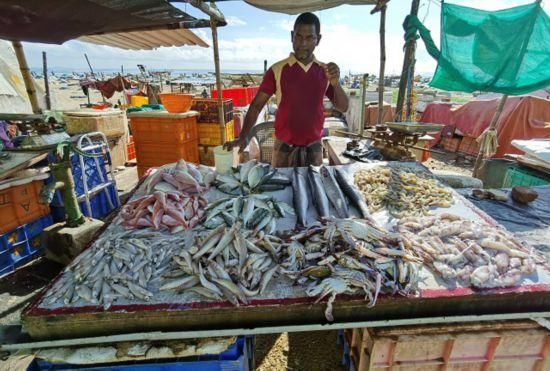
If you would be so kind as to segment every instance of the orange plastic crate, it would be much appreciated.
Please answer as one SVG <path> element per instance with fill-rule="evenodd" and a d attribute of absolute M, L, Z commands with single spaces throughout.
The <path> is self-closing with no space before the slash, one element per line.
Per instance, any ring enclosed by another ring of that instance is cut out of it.
<path fill-rule="evenodd" d="M 157 167 L 183 159 L 188 162 L 199 163 L 198 139 L 194 139 L 180 144 L 152 143 L 140 143 L 136 142 L 135 146 L 138 166 L 144 168 Z"/>
<path fill-rule="evenodd" d="M 474 137 L 464 136 L 462 139 L 458 148 L 458 152 L 466 154 L 472 156 L 477 156 L 479 152 L 480 148 L 480 143 L 478 143 Z"/>
<path fill-rule="evenodd" d="M 0 234 L 6 232 L 32 221 L 49 214 L 50 210 L 49 205 L 45 204 L 39 203 L 39 195 L 44 181 L 34 181 L 29 183 L 8 188 L 0 191 Z"/>
<path fill-rule="evenodd" d="M 127 151 L 127 160 L 130 161 L 136 158 L 135 147 L 133 136 L 130 135 L 129 138 L 126 149 Z"/>
<path fill-rule="evenodd" d="M 141 116 L 130 114 L 132 135 L 135 143 L 181 143 L 198 138 L 197 125 L 197 115 L 145 115 Z"/>
<path fill-rule="evenodd" d="M 220 125 L 217 123 L 200 123 L 197 125 L 198 129 L 199 145 L 213 146 L 222 145 L 222 139 Z M 234 125 L 233 121 L 225 123 L 225 131 L 226 141 L 231 141 L 235 139 L 234 134 Z"/>

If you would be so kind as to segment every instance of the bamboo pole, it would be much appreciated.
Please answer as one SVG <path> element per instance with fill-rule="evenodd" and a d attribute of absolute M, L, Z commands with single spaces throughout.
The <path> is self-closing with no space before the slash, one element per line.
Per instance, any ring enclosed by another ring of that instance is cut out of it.
<path fill-rule="evenodd" d="M 489 126 L 487 130 L 493 130 L 495 129 L 503 109 L 506 101 L 508 97 L 505 93 L 501 98 L 498 104 Z M 478 177 L 479 170 L 481 169 L 484 162 L 484 147 L 482 144 L 478 153 L 475 163 L 473 171 L 473 176 Z"/>
<path fill-rule="evenodd" d="M 51 111 L 51 101 L 49 83 L 48 73 L 46 52 L 42 51 L 43 63 L 43 72 L 44 80 L 45 92 L 46 108 Z"/>
<path fill-rule="evenodd" d="M 404 58 L 402 71 L 400 80 L 397 103 L 396 104 L 396 113 L 394 119 L 397 123 L 402 121 L 403 109 L 404 104 L 408 78 L 409 69 L 410 63 L 414 60 L 415 56 L 415 47 L 416 41 L 414 39 L 406 41 Z M 412 0 L 410 15 L 417 16 L 420 0 Z"/>
<path fill-rule="evenodd" d="M 386 11 L 387 7 L 384 3 L 380 11 L 380 31 L 379 29 L 380 37 L 380 61 L 379 84 L 378 111 L 378 115 L 377 124 L 381 126 L 383 117 L 384 107 L 383 97 L 384 95 L 384 76 L 386 56 L 385 45 L 385 27 Z"/>
<path fill-rule="evenodd" d="M 23 47 L 20 41 L 13 41 L 12 43 L 18 62 L 20 69 L 25 85 L 32 109 L 33 113 L 41 113 L 41 110 L 39 106 L 36 90 L 34 86 L 34 82 L 30 73 L 30 70 L 28 66 L 24 52 Z"/>
<path fill-rule="evenodd" d="M 366 89 L 368 77 L 369 76 L 368 74 L 364 74 L 362 79 L 361 92 L 360 120 L 359 135 L 363 136 L 365 125 L 365 109 L 366 93 Z"/>
<path fill-rule="evenodd" d="M 225 143 L 226 139 L 224 110 L 222 96 L 222 87 L 220 66 L 219 55 L 218 40 L 217 27 L 217 21 L 212 15 L 210 20 L 212 33 L 214 55 L 214 59 L 216 80 L 216 84 L 218 95 L 217 99 L 218 101 L 218 110 L 220 129 L 221 131 L 222 143 Z"/>

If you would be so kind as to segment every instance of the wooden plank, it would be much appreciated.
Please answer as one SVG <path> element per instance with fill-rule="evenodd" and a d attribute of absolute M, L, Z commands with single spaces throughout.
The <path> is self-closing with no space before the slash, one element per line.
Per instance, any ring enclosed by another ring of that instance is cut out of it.
<path fill-rule="evenodd" d="M 351 159 L 342 155 L 342 153 L 346 150 L 346 146 L 350 139 L 337 137 L 329 137 L 329 139 L 323 141 L 326 149 L 328 153 L 329 161 L 329 165 L 347 165 L 355 161 Z"/>
<path fill-rule="evenodd" d="M 8 178 L 17 172 L 25 169 L 32 166 L 37 163 L 43 160 L 47 157 L 48 151 L 7 151 L 4 153 L 9 153 L 11 157 L 7 159 L 0 162 L 0 180 Z"/>

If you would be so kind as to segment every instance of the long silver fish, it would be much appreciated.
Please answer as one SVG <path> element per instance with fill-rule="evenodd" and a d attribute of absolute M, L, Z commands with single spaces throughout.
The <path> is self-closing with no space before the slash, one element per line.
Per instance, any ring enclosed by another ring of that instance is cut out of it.
<path fill-rule="evenodd" d="M 314 199 L 313 201 L 316 208 L 317 212 L 320 217 L 326 217 L 330 215 L 329 201 L 325 192 L 321 177 L 317 171 L 311 165 L 308 172 L 308 176 L 312 192 Z"/>
<path fill-rule="evenodd" d="M 292 183 L 293 191 L 293 202 L 297 217 L 297 224 L 304 227 L 307 227 L 307 212 L 309 204 L 308 192 L 307 185 L 305 177 L 301 173 L 299 168 L 295 168 L 293 174 L 293 179 Z"/>
<path fill-rule="evenodd" d="M 330 170 L 330 169 L 323 165 L 320 168 L 320 172 L 323 184 L 325 188 L 326 193 L 331 203 L 336 211 L 338 217 L 343 218 L 349 217 L 349 209 L 345 199 L 344 195 L 337 182 Z"/>
<path fill-rule="evenodd" d="M 339 168 L 335 168 L 335 177 L 341 189 L 351 202 L 354 205 L 358 208 L 364 219 L 371 219 L 371 216 L 369 212 L 368 207 L 362 196 L 359 192 L 356 187 L 347 181 L 345 172 Z"/>

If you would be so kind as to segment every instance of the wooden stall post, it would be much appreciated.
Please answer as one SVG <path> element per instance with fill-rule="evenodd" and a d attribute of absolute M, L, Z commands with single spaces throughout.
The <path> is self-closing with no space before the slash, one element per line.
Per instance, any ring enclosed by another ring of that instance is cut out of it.
<path fill-rule="evenodd" d="M 487 147 L 491 141 L 497 141 L 495 129 L 503 109 L 505 103 L 509 95 L 503 95 L 498 104 L 495 112 L 488 128 L 482 135 L 482 142 L 475 163 L 473 171 L 473 176 L 478 177 L 479 170 L 481 169 L 483 163 L 484 155 L 487 151 Z M 488 136 L 494 136 L 494 138 L 486 137 Z M 496 150 L 496 147 L 493 149 Z"/>
<path fill-rule="evenodd" d="M 218 93 L 218 111 L 219 121 L 221 133 L 222 143 L 226 143 L 225 123 L 224 110 L 223 106 L 222 93 L 222 87 L 220 67 L 219 56 L 218 40 L 217 27 L 217 22 L 215 18 L 211 15 L 210 20 L 212 34 L 214 55 L 214 59 L 216 80 L 216 86 Z"/>
<path fill-rule="evenodd" d="M 371 15 L 379 11 L 380 11 L 380 26 L 379 30 L 380 38 L 380 61 L 379 82 L 378 91 L 379 89 L 378 109 L 378 113 L 377 124 L 380 125 L 382 124 L 383 113 L 384 109 L 383 99 L 384 93 L 384 76 L 386 55 L 385 48 L 385 22 L 387 5 L 386 5 L 389 0 L 379 0 L 377 6 L 371 11 Z"/>
<path fill-rule="evenodd" d="M 398 95 L 396 106 L 396 111 L 394 119 L 397 122 L 401 122 L 403 115 L 403 109 L 407 87 L 408 76 L 411 68 L 409 68 L 415 57 L 416 40 L 412 39 L 406 41 L 405 50 L 404 60 L 400 79 Z M 410 15 L 415 16 L 418 14 L 418 11 L 420 0 L 413 0 L 411 7 Z"/>
<path fill-rule="evenodd" d="M 369 74 L 364 74 L 362 79 L 361 90 L 361 105 L 360 118 L 359 135 L 363 136 L 364 132 L 365 124 L 365 111 L 366 91 L 368 79 Z"/>
<path fill-rule="evenodd" d="M 39 106 L 37 95 L 33 80 L 26 59 L 24 52 L 23 47 L 20 41 L 13 41 L 12 43 L 18 62 L 20 68 L 27 92 L 31 105 L 33 113 L 41 113 L 41 110 Z"/>
<path fill-rule="evenodd" d="M 48 73 L 46 52 L 42 51 L 43 63 L 43 78 L 44 76 L 45 93 L 46 107 L 49 111 L 51 108 L 51 101 L 49 83 Z"/>

